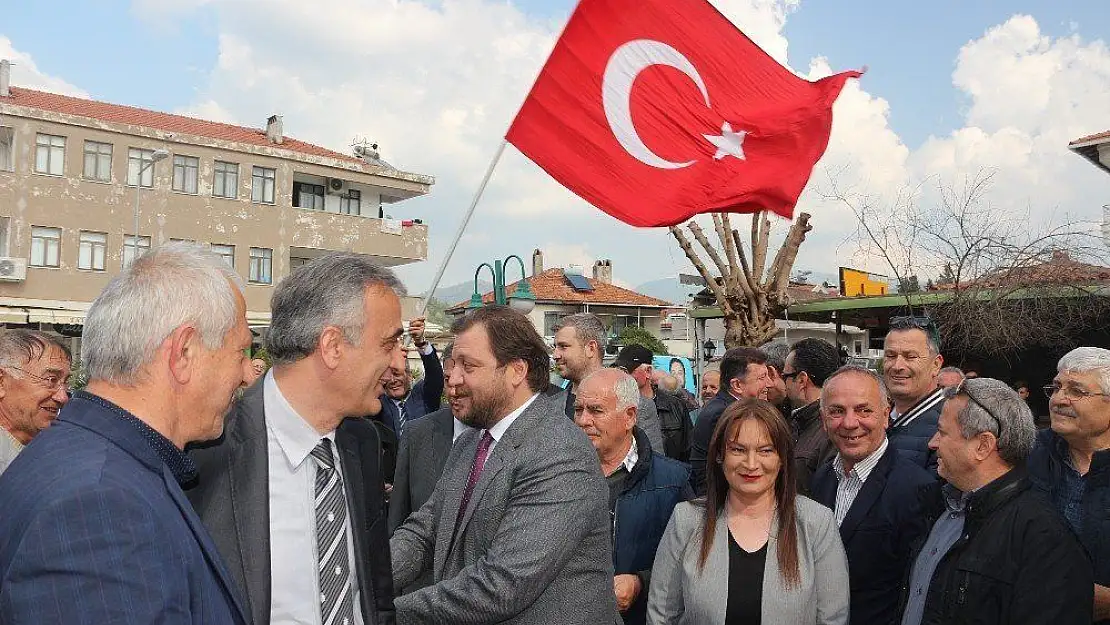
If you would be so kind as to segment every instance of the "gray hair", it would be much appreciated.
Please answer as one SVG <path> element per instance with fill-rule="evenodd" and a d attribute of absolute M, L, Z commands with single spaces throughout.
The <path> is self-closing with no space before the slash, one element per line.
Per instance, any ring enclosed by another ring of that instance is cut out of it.
<path fill-rule="evenodd" d="M 323 330 L 329 326 L 339 328 L 347 342 L 359 346 L 364 323 L 364 296 L 367 289 L 376 285 L 400 296 L 406 295 L 405 288 L 391 270 L 374 262 L 366 255 L 348 252 L 333 252 L 317 258 L 298 268 L 275 288 L 271 301 L 272 317 L 271 326 L 265 340 L 266 348 L 275 365 L 293 363 L 314 353 Z"/>
<path fill-rule="evenodd" d="M 1077 347 L 1066 354 L 1058 361 L 1058 372 L 1077 372 L 1097 374 L 1101 392 L 1110 394 L 1110 350 L 1094 347 Z"/>
<path fill-rule="evenodd" d="M 0 366 L 14 367 L 21 366 L 44 355 L 52 348 L 60 350 L 65 356 L 67 360 L 71 360 L 72 356 L 69 348 L 54 336 L 40 331 L 20 328 L 0 329 Z"/>
<path fill-rule="evenodd" d="M 243 291 L 243 281 L 223 259 L 206 248 L 193 243 L 175 242 L 154 248 L 144 254 L 111 280 L 89 308 L 82 334 L 82 363 L 90 380 L 100 380 L 119 385 L 132 385 L 136 383 L 144 366 L 148 364 L 163 341 L 177 328 L 187 325 L 195 327 L 204 345 L 210 349 L 218 349 L 238 321 L 237 298 Z"/>
<path fill-rule="evenodd" d="M 958 375 L 961 379 L 965 378 L 964 371 L 958 367 L 952 366 L 945 366 L 939 370 L 938 375 L 943 374 L 950 373 Z"/>
<path fill-rule="evenodd" d="M 1016 392 L 1005 383 L 991 378 L 974 378 L 965 380 L 963 384 L 946 391 L 945 396 L 951 398 L 962 394 L 969 398 L 966 406 L 955 416 L 963 438 L 970 439 L 980 433 L 989 432 L 997 436 L 997 447 L 999 456 L 1012 467 L 1024 463 L 1034 445 L 1036 430 L 1032 413 L 1026 402 L 1019 397 Z"/>
<path fill-rule="evenodd" d="M 591 341 L 597 342 L 599 352 L 603 352 L 606 344 L 606 333 L 604 325 L 598 316 L 591 313 L 580 313 L 563 317 L 554 327 L 554 331 L 557 332 L 564 328 L 571 327 L 575 329 L 576 338 L 584 345 Z"/>
<path fill-rule="evenodd" d="M 786 359 L 791 349 L 790 345 L 786 341 L 779 339 L 775 339 L 760 346 L 759 348 L 765 355 L 767 359 L 766 364 L 775 368 L 776 371 L 781 374 L 784 368 Z"/>
<path fill-rule="evenodd" d="M 832 380 L 839 376 L 851 373 L 862 375 L 872 380 L 878 386 L 881 404 L 888 407 L 890 404 L 889 392 L 883 377 L 878 373 L 873 370 L 857 365 L 844 365 L 837 369 L 827 377 L 822 388 L 820 403 L 822 410 L 826 407 L 826 397 L 828 393 L 828 389 Z"/>
<path fill-rule="evenodd" d="M 617 410 L 624 410 L 631 406 L 638 406 L 641 397 L 638 384 L 632 376 L 620 370 L 611 368 L 606 368 L 594 372 L 584 378 L 580 386 L 593 377 L 599 375 L 616 375 L 616 379 L 612 386 L 613 391 L 616 397 L 616 406 Z"/>

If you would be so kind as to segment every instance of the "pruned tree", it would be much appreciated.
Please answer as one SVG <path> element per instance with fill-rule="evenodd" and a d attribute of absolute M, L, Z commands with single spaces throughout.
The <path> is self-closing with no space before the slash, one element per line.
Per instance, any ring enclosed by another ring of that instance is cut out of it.
<path fill-rule="evenodd" d="M 1003 209 L 990 201 L 994 172 L 983 170 L 950 184 L 937 179 L 933 193 L 925 194 L 922 186 L 902 191 L 888 207 L 875 199 L 839 189 L 832 178 L 823 195 L 850 208 L 860 222 L 858 237 L 863 249 L 877 252 L 894 272 L 899 285 L 907 285 L 918 275 L 935 276 L 934 289 L 950 293 L 943 301 L 915 310 L 907 292 L 907 309 L 929 315 L 937 322 L 943 342 L 963 352 L 986 356 L 1003 356 L 1028 347 L 1053 346 L 1071 339 L 1109 309 L 1104 298 L 1095 296 L 1080 276 L 1091 273 L 1091 266 L 1080 261 L 1098 262 L 1105 255 L 1095 224 L 1050 217 L 1048 225 L 1037 227 L 1028 210 Z"/>
<path fill-rule="evenodd" d="M 739 231 L 732 228 L 729 213 L 715 213 L 711 215 L 718 244 L 714 246 L 698 223 L 692 220 L 685 226 L 712 264 L 713 271 L 680 227 L 672 226 L 670 232 L 707 284 L 722 312 L 725 329 L 725 347 L 757 346 L 773 338 L 777 332 L 774 322 L 790 303 L 787 288 L 799 248 L 812 228 L 809 224 L 810 214 L 801 213 L 791 227 L 769 267 L 766 266 L 772 225 L 770 218 L 762 212 L 753 214 L 747 249 Z"/>

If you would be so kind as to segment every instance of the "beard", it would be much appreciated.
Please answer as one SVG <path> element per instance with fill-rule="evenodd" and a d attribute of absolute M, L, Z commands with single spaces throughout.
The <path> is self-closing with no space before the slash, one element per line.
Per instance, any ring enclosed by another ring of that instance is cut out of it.
<path fill-rule="evenodd" d="M 483 389 L 471 389 L 470 393 L 471 401 L 470 409 L 466 415 L 458 417 L 460 422 L 477 429 L 488 429 L 494 425 L 503 417 L 507 415 L 512 401 L 508 390 L 503 383 L 503 379 L 498 379 L 498 383 L 494 383 Z"/>

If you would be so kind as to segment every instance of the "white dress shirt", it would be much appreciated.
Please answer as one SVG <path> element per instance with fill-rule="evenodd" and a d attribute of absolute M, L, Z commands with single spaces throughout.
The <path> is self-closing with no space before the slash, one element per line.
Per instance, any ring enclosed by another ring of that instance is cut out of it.
<path fill-rule="evenodd" d="M 844 464 L 842 456 L 838 453 L 833 462 L 833 471 L 838 480 L 834 512 L 835 517 L 838 527 L 842 524 L 844 519 L 867 479 L 888 448 L 889 442 L 884 436 L 883 444 L 868 456 L 854 465 L 850 471 L 844 472 Z"/>
<path fill-rule="evenodd" d="M 492 454 L 500 439 L 515 420 L 532 404 L 539 394 L 536 393 L 517 409 L 509 414 L 488 430 L 493 440 L 488 451 L 487 458 Z"/>
<path fill-rule="evenodd" d="M 331 439 L 336 468 L 342 485 L 344 480 L 334 431 L 322 436 L 297 413 L 281 393 L 271 370 L 264 379 L 264 407 L 267 432 L 269 471 L 269 509 L 271 592 L 271 625 L 319 625 L 323 622 L 320 610 L 317 547 L 315 520 L 315 485 L 316 463 L 309 455 L 323 438 Z M 348 561 L 352 570 L 346 572 L 351 578 L 355 625 L 364 624 L 357 575 L 352 568 L 356 566 L 349 509 L 346 526 Z"/>
<path fill-rule="evenodd" d="M 472 429 L 471 427 L 463 423 L 456 418 L 453 417 L 453 425 L 452 444 L 454 444 L 461 435 Z"/>

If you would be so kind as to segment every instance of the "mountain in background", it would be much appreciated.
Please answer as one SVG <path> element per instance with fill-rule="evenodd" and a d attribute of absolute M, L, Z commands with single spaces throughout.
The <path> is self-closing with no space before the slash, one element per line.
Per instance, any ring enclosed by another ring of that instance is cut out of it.
<path fill-rule="evenodd" d="M 669 301 L 680 306 L 688 303 L 694 294 L 700 291 L 701 287 L 680 284 L 678 277 L 668 277 L 647 282 L 635 287 L 633 290 L 639 293 Z M 813 271 L 808 275 L 808 282 L 815 285 L 825 282 L 837 287 L 840 279 L 836 271 L 832 273 Z M 798 274 L 799 270 L 795 269 L 794 275 Z"/>
<path fill-rule="evenodd" d="M 474 291 L 474 281 L 466 281 L 468 282 L 446 286 L 442 286 L 436 289 L 434 299 L 439 301 L 448 306 L 469 300 Z M 483 294 L 494 289 L 491 282 L 479 280 L 478 285 L 480 293 Z M 426 297 L 426 291 L 420 294 L 421 298 Z"/>

